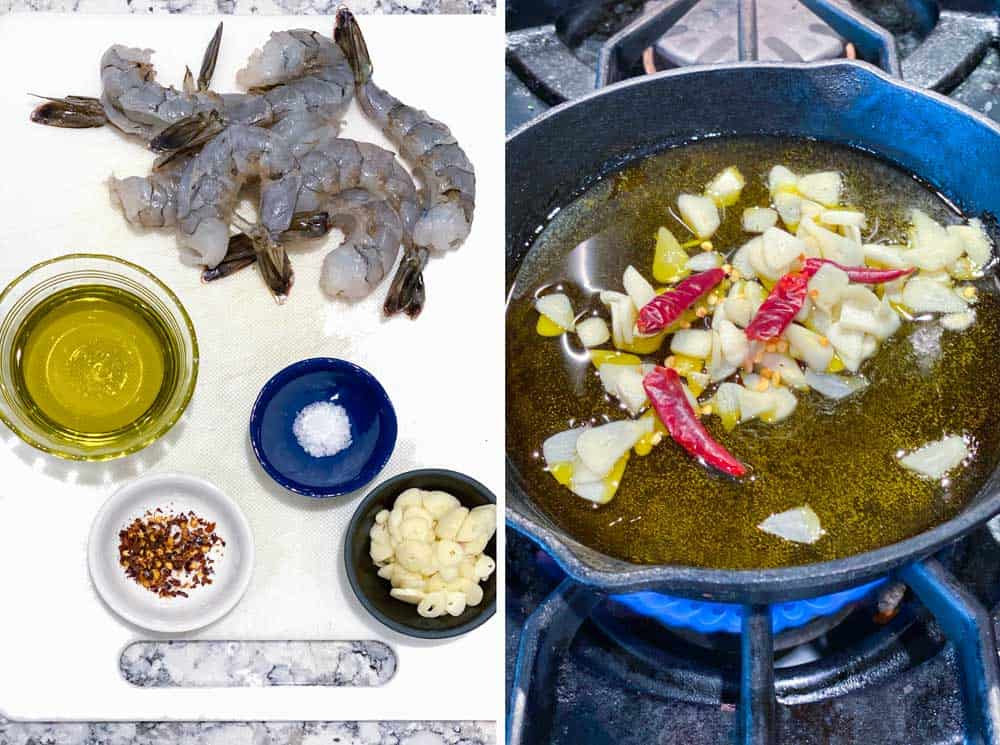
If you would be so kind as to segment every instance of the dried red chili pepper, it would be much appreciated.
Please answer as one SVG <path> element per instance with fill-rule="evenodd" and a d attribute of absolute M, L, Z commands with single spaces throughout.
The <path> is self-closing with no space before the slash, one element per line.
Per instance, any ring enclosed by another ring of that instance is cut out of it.
<path fill-rule="evenodd" d="M 640 309 L 637 322 L 638 331 L 643 334 L 651 334 L 661 331 L 679 318 L 681 314 L 722 281 L 727 274 L 720 268 L 715 268 L 691 276 L 683 280 L 670 290 L 655 297 Z"/>
<path fill-rule="evenodd" d="M 781 335 L 804 305 L 808 292 L 808 282 L 819 270 L 825 264 L 833 265 L 846 273 L 851 281 L 868 284 L 877 284 L 892 281 L 911 273 L 913 269 L 875 269 L 863 266 L 859 267 L 845 266 L 831 260 L 816 258 L 807 258 L 801 271 L 784 275 L 776 284 L 767 298 L 758 310 L 746 331 L 746 335 L 750 340 L 770 341 Z"/>
<path fill-rule="evenodd" d="M 688 400 L 677 372 L 669 368 L 657 367 L 643 378 L 644 389 L 658 416 L 673 439 L 693 456 L 727 474 L 737 477 L 745 475 L 746 467 L 713 438 L 697 418 Z"/>
<path fill-rule="evenodd" d="M 809 277 L 815 275 L 823 264 L 830 264 L 840 269 L 846 273 L 851 281 L 866 284 L 880 284 L 896 280 L 913 272 L 913 269 L 878 269 L 865 266 L 845 266 L 831 260 L 819 258 L 809 258 L 805 260 L 802 272 Z"/>
<path fill-rule="evenodd" d="M 804 271 L 783 275 L 774 286 L 768 296 L 761 305 L 751 322 L 746 329 L 746 337 L 751 340 L 770 341 L 780 336 L 802 308 L 808 293 L 808 282 L 811 276 Z"/>

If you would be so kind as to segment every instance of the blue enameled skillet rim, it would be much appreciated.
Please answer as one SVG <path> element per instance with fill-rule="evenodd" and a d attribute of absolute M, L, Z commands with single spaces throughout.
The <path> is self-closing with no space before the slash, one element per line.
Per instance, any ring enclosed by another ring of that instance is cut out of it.
<path fill-rule="evenodd" d="M 770 603 L 818 596 L 871 581 L 903 565 L 926 557 L 978 527 L 1000 512 L 1000 475 L 995 472 L 968 506 L 955 517 L 913 537 L 885 547 L 837 560 L 776 569 L 748 570 L 709 569 L 676 565 L 638 565 L 612 558 L 583 546 L 536 511 L 508 456 L 506 483 L 508 524 L 544 548 L 570 578 L 612 593 L 655 590 L 688 597 L 740 603 Z M 515 171 L 521 160 L 545 168 L 544 158 L 512 157 L 511 148 L 519 148 L 531 155 L 548 154 L 538 142 L 540 126 L 546 132 L 562 123 L 587 122 L 587 126 L 604 127 L 603 136 L 613 138 L 628 124 L 601 122 L 594 109 L 621 113 L 634 98 L 659 102 L 660 109 L 627 114 L 666 117 L 678 99 L 670 99 L 670 89 L 703 77 L 705 95 L 711 95 L 720 76 L 795 76 L 803 89 L 831 95 L 830 109 L 872 104 L 859 93 L 866 87 L 880 96 L 892 96 L 891 104 L 910 125 L 915 102 L 933 110 L 939 117 L 964 126 L 963 132 L 947 131 L 922 132 L 921 137 L 938 148 L 950 138 L 967 138 L 969 144 L 982 146 L 981 154 L 1000 153 L 1000 127 L 986 117 L 942 95 L 907 84 L 864 62 L 842 60 L 816 63 L 742 63 L 684 68 L 622 81 L 552 109 L 515 130 L 507 138 L 507 280 L 508 292 L 525 252 L 527 230 L 534 216 L 518 213 L 518 194 L 532 191 L 523 187 L 526 177 Z M 732 131 L 705 131 L 705 135 L 780 133 L 766 128 L 754 128 L 755 111 L 743 111 L 746 127 Z M 647 153 L 624 147 L 606 161 L 610 168 Z M 983 162 L 962 164 L 972 172 L 967 179 L 996 180 Z M 896 163 L 897 159 L 876 147 L 865 148 L 865 134 L 842 140 Z M 579 181 L 561 195 L 563 199 L 582 188 Z M 590 132 L 583 141 L 600 142 L 601 133 Z M 962 194 L 946 194 L 964 209 Z M 937 186 L 929 174 L 917 172 L 918 176 Z M 576 178 L 585 179 L 598 175 L 579 172 Z M 808 138 L 809 132 L 785 132 Z M 572 153 L 564 150 L 565 158 L 575 159 Z M 991 201 L 991 213 L 1000 213 Z"/>

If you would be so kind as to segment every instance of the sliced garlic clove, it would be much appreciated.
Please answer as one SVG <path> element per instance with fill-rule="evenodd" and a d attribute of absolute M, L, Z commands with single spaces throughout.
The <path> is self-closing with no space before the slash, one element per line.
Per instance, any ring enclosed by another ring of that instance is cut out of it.
<path fill-rule="evenodd" d="M 746 183 L 745 178 L 736 166 L 729 166 L 715 176 L 705 187 L 705 194 L 713 200 L 719 207 L 726 207 L 734 205 L 739 199 Z"/>
<path fill-rule="evenodd" d="M 797 188 L 801 195 L 826 207 L 836 207 L 839 203 L 843 185 L 843 181 L 840 173 L 835 171 L 826 171 L 805 175 L 798 179 Z"/>
<path fill-rule="evenodd" d="M 495 570 L 496 566 L 494 559 L 485 555 L 481 555 L 475 563 L 474 574 L 477 579 L 484 580 L 488 578 Z"/>
<path fill-rule="evenodd" d="M 474 557 L 483 553 L 486 547 L 489 542 L 490 538 L 486 537 L 482 537 L 461 543 L 465 555 Z"/>
<path fill-rule="evenodd" d="M 775 165 L 770 171 L 768 175 L 768 185 L 769 191 L 773 194 L 777 192 L 796 190 L 800 178 L 788 168 L 782 165 Z"/>
<path fill-rule="evenodd" d="M 670 347 L 671 352 L 699 359 L 706 359 L 711 355 L 712 347 L 712 336 L 710 331 L 702 329 L 682 329 L 673 334 Z"/>
<path fill-rule="evenodd" d="M 470 512 L 468 508 L 460 506 L 453 509 L 440 518 L 437 524 L 435 531 L 438 538 L 449 540 L 454 540 Z"/>
<path fill-rule="evenodd" d="M 483 601 L 484 593 L 481 587 L 478 583 L 465 580 L 462 591 L 465 593 L 467 604 L 471 606 L 477 606 Z"/>
<path fill-rule="evenodd" d="M 411 518 L 405 518 L 401 524 L 400 529 L 400 535 L 403 540 L 411 540 L 425 542 L 433 539 L 433 535 L 431 527 L 431 522 L 421 519 Z"/>
<path fill-rule="evenodd" d="M 464 557 L 458 566 L 460 577 L 466 579 L 476 579 L 476 561 L 474 557 L 466 555 L 462 552 Z"/>
<path fill-rule="evenodd" d="M 439 591 L 427 594 L 419 601 L 417 610 L 422 617 L 431 618 L 439 617 L 445 613 L 447 603 L 445 591 Z"/>
<path fill-rule="evenodd" d="M 650 302 L 656 296 L 656 292 L 653 287 L 633 266 L 629 265 L 626 269 L 623 276 L 623 285 L 627 294 L 631 299 L 635 308 L 640 309 Z"/>
<path fill-rule="evenodd" d="M 451 510 L 461 505 L 458 499 L 449 493 L 442 491 L 426 491 L 423 495 L 423 507 L 434 520 L 438 520 L 445 514 Z"/>
<path fill-rule="evenodd" d="M 587 318 L 576 325 L 576 331 L 581 343 L 588 348 L 598 346 L 605 343 L 612 337 L 606 321 L 602 318 L 596 316 Z"/>
<path fill-rule="evenodd" d="M 970 451 L 963 437 L 959 435 L 948 435 L 939 440 L 924 445 L 914 451 L 899 458 L 899 463 L 906 468 L 934 480 L 938 480 L 942 478 L 950 471 L 961 464 L 968 456 Z"/>
<path fill-rule="evenodd" d="M 825 533 L 816 513 L 807 505 L 771 515 L 756 526 L 764 532 L 795 543 L 812 544 L 819 540 Z"/>
<path fill-rule="evenodd" d="M 572 331 L 574 327 L 574 311 L 570 299 L 563 293 L 548 294 L 536 299 L 535 307 L 538 312 L 548 318 L 558 326 L 567 331 Z"/>
<path fill-rule="evenodd" d="M 770 208 L 752 207 L 744 210 L 742 214 L 741 224 L 744 231 L 752 233 L 763 233 L 769 228 L 774 227 L 777 223 L 779 216 L 775 210 Z"/>
<path fill-rule="evenodd" d="M 436 543 L 435 550 L 436 559 L 439 567 L 445 567 L 458 566 L 465 556 L 463 549 L 457 542 L 449 540 L 441 540 Z"/>
<path fill-rule="evenodd" d="M 417 605 L 423 601 L 425 594 L 422 590 L 409 588 L 393 588 L 390 592 L 391 596 L 396 599 L 410 604 Z"/>
<path fill-rule="evenodd" d="M 447 592 L 445 595 L 445 608 L 447 613 L 454 617 L 458 617 L 465 611 L 467 604 L 466 595 L 461 592 Z"/>
<path fill-rule="evenodd" d="M 720 216 L 716 204 L 710 197 L 688 194 L 680 194 L 677 199 L 678 210 L 682 219 L 698 238 L 704 240 L 710 238 L 718 228 L 721 222 Z"/>
<path fill-rule="evenodd" d="M 369 553 L 373 562 L 380 565 L 389 560 L 393 557 L 394 553 L 393 547 L 386 541 L 371 541 Z"/>
<path fill-rule="evenodd" d="M 394 505 L 394 509 L 405 510 L 410 507 L 422 507 L 423 497 L 423 490 L 416 488 L 409 488 L 402 492 L 396 499 Z"/>
<path fill-rule="evenodd" d="M 446 587 L 446 581 L 441 577 L 440 573 L 436 573 L 425 579 L 423 588 L 426 593 L 444 590 Z"/>
<path fill-rule="evenodd" d="M 405 589 L 422 589 L 425 581 L 423 576 L 418 572 L 412 572 L 397 564 L 392 574 L 391 583 L 393 587 Z"/>
<path fill-rule="evenodd" d="M 421 572 L 429 566 L 432 558 L 432 550 L 430 545 L 423 542 L 411 540 L 404 540 L 396 547 L 396 556 L 399 563 L 407 570 L 413 572 Z"/>

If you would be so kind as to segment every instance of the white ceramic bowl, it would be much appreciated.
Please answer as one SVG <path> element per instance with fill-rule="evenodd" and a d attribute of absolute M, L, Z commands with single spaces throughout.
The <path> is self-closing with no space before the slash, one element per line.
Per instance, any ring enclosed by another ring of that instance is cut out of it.
<path fill-rule="evenodd" d="M 158 474 L 135 479 L 116 491 L 101 508 L 93 523 L 89 537 L 88 556 L 90 575 L 98 593 L 113 611 L 131 623 L 152 631 L 179 633 L 201 628 L 223 617 L 239 602 L 250 582 L 254 561 L 254 544 L 249 525 L 239 507 L 219 489 L 203 479 L 184 474 Z M 157 507 L 177 513 L 192 510 L 204 520 L 217 522 L 216 533 L 227 544 L 214 562 L 213 584 L 192 589 L 187 597 L 161 598 L 129 578 L 119 563 L 119 532 L 136 518 Z"/>

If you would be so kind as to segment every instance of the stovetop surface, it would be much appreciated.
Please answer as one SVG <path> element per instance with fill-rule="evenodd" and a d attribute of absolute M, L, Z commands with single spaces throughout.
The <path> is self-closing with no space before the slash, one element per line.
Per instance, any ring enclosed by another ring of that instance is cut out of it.
<path fill-rule="evenodd" d="M 507 6 L 507 27 L 509 32 L 524 33 L 553 23 L 558 38 L 571 49 L 572 56 L 588 68 L 595 69 L 601 45 L 615 32 L 640 15 L 649 6 L 640 0 L 581 3 L 584 8 L 594 8 L 584 20 L 564 20 L 577 15 L 566 13 L 566 0 L 511 0 Z M 851 0 L 851 5 L 892 33 L 896 40 L 900 56 L 904 60 L 917 50 L 933 29 L 933 23 L 927 19 L 927 8 L 935 7 L 938 13 L 964 15 L 969 13 L 1000 15 L 1000 6 L 983 0 L 880 0 Z M 1000 49 L 995 42 L 962 77 L 957 85 L 948 87 L 947 93 L 965 105 L 1000 122 Z M 524 71 L 508 64 L 506 74 L 507 130 L 512 130 L 558 102 L 539 89 Z"/>
<path fill-rule="evenodd" d="M 779 745 L 941 745 L 962 743 L 965 724 L 955 654 L 931 615 L 908 594 L 897 616 L 883 627 L 873 623 L 875 599 L 860 605 L 829 632 L 810 643 L 776 653 Z M 736 724 L 739 658 L 731 638 L 715 639 L 715 650 L 630 614 L 612 601 L 604 601 L 583 625 L 555 673 L 554 722 L 545 741 L 557 745 L 600 745 L 608 744 L 713 745 L 732 741 Z M 509 528 L 507 532 L 507 690 L 511 688 L 522 627 L 530 614 L 563 578 L 536 544 Z M 988 529 L 982 529 L 939 557 L 976 597 L 993 611 L 994 627 L 998 626 L 996 606 L 1000 599 L 1000 547 Z"/>

